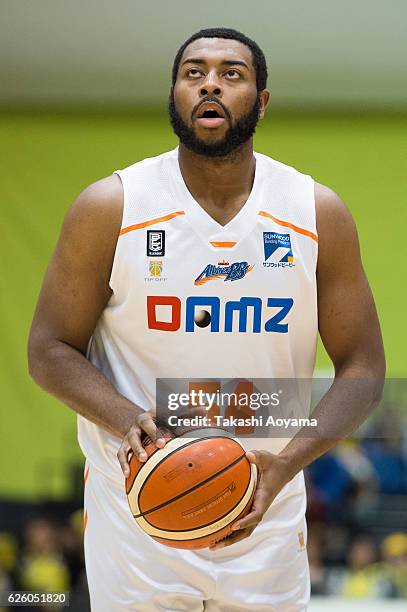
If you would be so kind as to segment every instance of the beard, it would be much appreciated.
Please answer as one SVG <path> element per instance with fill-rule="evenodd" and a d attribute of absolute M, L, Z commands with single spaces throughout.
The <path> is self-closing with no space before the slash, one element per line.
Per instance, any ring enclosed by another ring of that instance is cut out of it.
<path fill-rule="evenodd" d="M 260 100 L 260 96 L 257 97 L 251 109 L 247 114 L 241 117 L 232 125 L 230 113 L 215 97 L 206 97 L 200 102 L 207 101 L 214 101 L 221 105 L 225 113 L 226 118 L 229 122 L 230 126 L 221 140 L 210 143 L 204 141 L 197 137 L 193 129 L 186 124 L 178 112 L 175 105 L 174 94 L 171 92 L 168 105 L 169 118 L 174 132 L 178 137 L 181 143 L 196 154 L 211 158 L 219 158 L 228 156 L 251 138 L 255 132 L 257 124 L 259 120 Z"/>

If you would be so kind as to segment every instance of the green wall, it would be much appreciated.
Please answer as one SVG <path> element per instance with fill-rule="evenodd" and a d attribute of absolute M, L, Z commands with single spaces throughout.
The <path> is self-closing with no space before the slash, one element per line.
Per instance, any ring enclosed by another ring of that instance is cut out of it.
<path fill-rule="evenodd" d="M 76 441 L 75 418 L 70 410 L 40 390 L 28 377 L 26 361 L 26 340 L 42 277 L 56 241 L 62 219 L 72 200 L 89 183 L 147 156 L 155 155 L 177 145 L 164 114 L 134 113 L 123 114 L 54 113 L 50 114 L 20 113 L 0 115 L 0 136 L 3 154 L 0 169 L 0 201 L 2 228 L 0 244 L 2 277 L 0 300 L 2 335 L 0 358 L 1 412 L 0 479 L 0 496 L 18 498 L 62 497 L 69 494 L 69 466 L 82 460 Z M 336 190 L 348 204 L 358 224 L 364 262 L 375 296 L 383 329 L 390 376 L 406 376 L 404 307 L 406 300 L 405 272 L 406 182 L 405 161 L 407 157 L 407 115 L 270 114 L 256 135 L 256 149 L 295 167 Z M 330 363 L 321 350 L 317 366 L 326 367 Z"/>

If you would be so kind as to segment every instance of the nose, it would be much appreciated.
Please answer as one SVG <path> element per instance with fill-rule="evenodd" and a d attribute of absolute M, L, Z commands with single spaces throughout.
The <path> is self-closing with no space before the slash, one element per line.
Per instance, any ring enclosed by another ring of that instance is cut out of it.
<path fill-rule="evenodd" d="M 215 95 L 221 97 L 223 92 L 219 82 L 216 75 L 212 72 L 208 72 L 205 81 L 202 85 L 200 89 L 200 94 L 202 97 L 210 95 Z"/>

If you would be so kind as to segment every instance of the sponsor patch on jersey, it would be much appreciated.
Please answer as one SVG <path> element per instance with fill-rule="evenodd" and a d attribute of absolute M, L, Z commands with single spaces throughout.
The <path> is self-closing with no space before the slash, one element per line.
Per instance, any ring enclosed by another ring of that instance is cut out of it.
<path fill-rule="evenodd" d="M 242 279 L 244 276 L 252 270 L 254 266 L 245 261 L 230 263 L 222 259 L 217 265 L 208 264 L 195 280 L 194 285 L 201 285 L 211 280 L 219 279 L 234 281 Z"/>
<path fill-rule="evenodd" d="M 294 267 L 294 260 L 291 242 L 290 234 L 283 234 L 275 232 L 263 232 L 264 258 L 263 267 Z"/>
<path fill-rule="evenodd" d="M 156 257 L 163 257 L 165 254 L 165 230 L 147 230 L 147 256 Z"/>
<path fill-rule="evenodd" d="M 254 296 L 224 301 L 216 296 L 195 295 L 182 298 L 172 295 L 147 295 L 147 314 L 148 328 L 169 332 L 184 331 L 188 333 L 198 332 L 203 328 L 208 328 L 209 333 L 250 333 L 259 334 L 263 332 L 285 334 L 289 332 L 289 314 L 294 305 L 294 298 L 271 297 L 264 299 Z"/>

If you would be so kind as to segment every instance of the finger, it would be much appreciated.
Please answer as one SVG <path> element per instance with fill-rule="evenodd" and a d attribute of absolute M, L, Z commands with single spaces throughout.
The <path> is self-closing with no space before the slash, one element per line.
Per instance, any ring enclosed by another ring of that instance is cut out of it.
<path fill-rule="evenodd" d="M 260 465 L 259 464 L 259 459 L 257 454 L 256 451 L 246 451 L 246 456 L 250 463 L 254 464 L 256 467 L 256 486 L 258 486 L 259 485 L 262 474 L 262 469 Z"/>
<path fill-rule="evenodd" d="M 147 454 L 141 442 L 141 437 L 140 439 L 141 432 L 138 428 L 132 427 L 127 436 L 131 448 L 137 457 L 139 461 L 143 462 L 147 460 Z"/>
<path fill-rule="evenodd" d="M 212 551 L 220 549 L 229 546 L 250 536 L 253 530 L 254 529 L 246 529 L 246 530 L 231 534 L 222 540 L 209 546 L 209 550 Z"/>
<path fill-rule="evenodd" d="M 273 496 L 267 493 L 263 490 L 260 489 L 256 491 L 252 505 L 250 511 L 246 516 L 239 520 L 233 525 L 232 529 L 240 529 L 241 527 L 245 527 L 252 523 L 255 520 L 260 521 L 265 513 L 267 511 L 273 500 Z"/>
<path fill-rule="evenodd" d="M 263 514 L 257 511 L 253 511 L 245 517 L 241 519 L 232 525 L 232 530 L 235 531 L 244 529 L 249 528 L 254 528 L 258 525 L 262 518 Z"/>
<path fill-rule="evenodd" d="M 154 444 L 159 448 L 165 447 L 165 440 L 162 433 L 156 425 L 150 413 L 146 413 L 138 416 L 137 422 L 139 426 L 144 432 L 148 434 Z"/>
<path fill-rule="evenodd" d="M 128 454 L 131 449 L 131 447 L 126 438 L 125 438 L 122 443 L 117 454 L 118 459 L 123 473 L 126 478 L 130 473 Z"/>
<path fill-rule="evenodd" d="M 270 465 L 270 461 L 272 458 L 272 454 L 265 451 L 257 450 L 246 451 L 246 456 L 249 461 L 254 464 L 261 470 Z"/>
<path fill-rule="evenodd" d="M 268 494 L 262 489 L 258 489 L 255 494 L 251 509 L 249 513 L 244 517 L 235 522 L 232 526 L 232 530 L 237 530 L 245 528 L 249 526 L 253 526 L 262 520 L 264 514 L 272 503 L 273 497 Z"/>
<path fill-rule="evenodd" d="M 251 462 L 249 463 L 253 463 L 257 465 L 257 459 L 256 452 L 254 451 L 247 451 L 246 454 L 247 459 Z"/>

